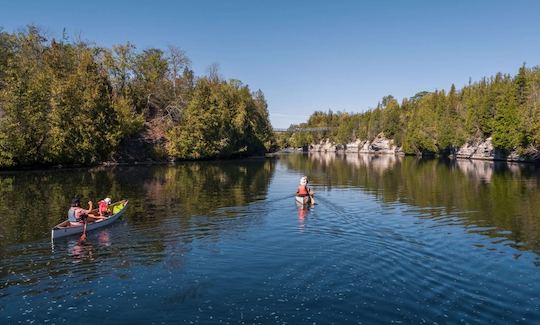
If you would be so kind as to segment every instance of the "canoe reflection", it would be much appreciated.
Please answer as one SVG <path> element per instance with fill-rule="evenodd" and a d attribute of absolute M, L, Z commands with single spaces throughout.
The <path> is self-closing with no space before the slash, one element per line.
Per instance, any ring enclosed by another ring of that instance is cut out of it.
<path fill-rule="evenodd" d="M 96 251 L 93 245 L 90 241 L 71 241 L 68 245 L 70 255 L 74 258 L 76 263 L 81 262 L 93 261 L 95 259 Z"/>
<path fill-rule="evenodd" d="M 298 214 L 299 226 L 300 230 L 303 230 L 305 227 L 308 217 L 310 213 L 310 207 L 306 206 L 303 206 L 299 204 L 297 204 L 298 208 Z"/>

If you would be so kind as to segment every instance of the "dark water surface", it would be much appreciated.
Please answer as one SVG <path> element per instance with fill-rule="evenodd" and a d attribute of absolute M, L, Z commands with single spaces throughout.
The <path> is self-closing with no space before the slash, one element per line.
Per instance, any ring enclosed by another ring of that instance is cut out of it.
<path fill-rule="evenodd" d="M 487 162 L 423 160 L 382 156 L 297 155 L 268 160 L 186 163 L 173 166 L 151 166 L 0 173 L 0 323 L 34 322 L 39 323 L 215 323 L 338 324 L 367 323 L 540 323 L 540 167 Z M 63 220 L 70 199 L 75 193 L 93 201 L 106 196 L 131 199 L 125 217 L 109 227 L 90 233 L 87 243 L 79 244 L 76 237 L 50 242 L 50 227 Z M 296 207 L 292 195 L 302 174 L 310 176 L 320 204 L 306 211 Z"/>

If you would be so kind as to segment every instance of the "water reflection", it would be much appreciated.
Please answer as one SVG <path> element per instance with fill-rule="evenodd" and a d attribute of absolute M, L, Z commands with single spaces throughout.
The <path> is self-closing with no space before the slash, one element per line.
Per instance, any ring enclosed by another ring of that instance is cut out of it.
<path fill-rule="evenodd" d="M 152 166 L 105 169 L 12 173 L 0 175 L 5 185 L 2 204 L 13 202 L 22 206 L 10 215 L 5 205 L 0 206 L 9 227 L 2 229 L 0 269 L 0 323 L 32 322 L 37 323 L 236 323 L 239 319 L 246 323 L 418 323 L 499 322 L 510 323 L 524 319 L 534 322 L 540 319 L 537 301 L 540 273 L 534 263 L 538 256 L 525 250 L 536 248 L 538 222 L 534 217 L 538 196 L 538 171 L 531 167 L 482 163 L 473 166 L 458 162 L 384 156 L 346 155 L 287 155 L 276 161 L 242 161 L 187 163 L 171 166 Z M 105 228 L 89 233 L 86 243 L 79 243 L 77 237 L 56 242 L 50 250 L 49 227 L 63 218 L 65 203 L 56 201 L 68 200 L 73 193 L 82 193 L 90 198 L 103 196 L 129 197 L 131 204 L 124 218 Z M 309 175 L 317 192 L 318 205 L 304 209 L 295 205 L 292 197 L 299 175 Z M 22 211 L 26 211 L 42 219 L 28 220 Z"/>
<path fill-rule="evenodd" d="M 88 241 L 77 241 L 70 244 L 69 252 L 71 256 L 75 260 L 73 261 L 77 263 L 94 261 L 95 257 L 94 256 L 96 251 L 92 242 Z"/>
<path fill-rule="evenodd" d="M 298 214 L 299 228 L 300 230 L 304 230 L 306 225 L 307 220 L 310 213 L 310 207 L 306 206 L 303 206 L 297 203 L 298 209 L 297 216 Z"/>
<path fill-rule="evenodd" d="M 125 218 L 135 223 L 140 221 L 158 224 L 163 222 L 163 213 L 189 215 L 206 214 L 224 206 L 241 206 L 265 197 L 274 167 L 274 161 L 213 162 L 187 163 L 171 166 L 131 167 L 34 171 L 0 173 L 0 213 L 3 217 L 3 225 L 0 229 L 0 255 L 5 245 L 30 241 L 47 237 L 52 226 L 64 219 L 70 200 L 75 194 L 85 199 L 96 200 L 109 195 L 115 199 L 130 198 L 130 208 L 126 214 Z M 180 226 L 184 226 L 188 219 L 182 219 Z"/>
<path fill-rule="evenodd" d="M 471 231 L 498 238 L 502 237 L 511 240 L 511 246 L 521 249 L 532 250 L 540 254 L 540 220 L 537 215 L 540 208 L 540 169 L 537 165 L 486 161 L 456 160 L 429 160 L 389 155 L 361 155 L 353 154 L 341 155 L 316 153 L 307 155 L 290 155 L 283 159 L 289 168 L 303 172 L 311 176 L 314 182 L 323 187 L 346 187 L 361 188 L 388 204 L 395 202 L 405 203 L 422 209 L 421 215 L 427 212 L 433 219 L 445 216 L 450 220 L 457 216 L 461 224 Z"/>
<path fill-rule="evenodd" d="M 139 276 L 134 270 L 140 267 L 152 267 L 159 264 L 171 274 L 184 268 L 186 264 L 185 258 L 193 249 L 193 241 L 204 242 L 214 246 L 224 236 L 233 236 L 255 223 L 260 222 L 261 214 L 245 212 L 249 204 L 265 198 L 274 170 L 275 162 L 271 160 L 249 160 L 241 161 L 188 163 L 171 166 L 104 168 L 89 170 L 58 170 L 4 173 L 0 175 L 0 205 L 0 212 L 3 216 L 4 227 L 0 227 L 0 280 L 1 298 L 14 294 L 18 296 L 39 296 L 45 293 L 62 292 L 62 287 L 85 283 L 99 282 L 104 278 L 113 278 L 128 281 Z M 79 242 L 78 237 L 55 241 L 51 250 L 48 242 L 50 228 L 64 218 L 66 202 L 72 197 L 74 192 L 86 198 L 110 196 L 114 198 L 126 197 L 130 199 L 130 206 L 123 218 L 109 227 L 89 233 L 87 242 Z M 55 309 L 69 298 L 63 295 L 51 299 L 61 302 L 53 305 Z M 73 299 L 77 300 L 94 293 L 82 290 Z M 95 288 L 104 289 L 102 285 Z"/>

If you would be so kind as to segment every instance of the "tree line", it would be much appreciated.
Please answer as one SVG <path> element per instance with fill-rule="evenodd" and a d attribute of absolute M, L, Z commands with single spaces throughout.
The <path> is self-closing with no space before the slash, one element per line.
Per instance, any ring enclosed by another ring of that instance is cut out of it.
<path fill-rule="evenodd" d="M 190 60 L 182 50 L 176 47 L 165 49 L 153 48 L 138 50 L 131 42 L 106 48 L 81 40 L 72 41 L 64 35 L 61 39 L 49 38 L 36 27 L 30 26 L 22 31 L 11 33 L 0 30 L 0 167 L 64 164 L 94 164 L 110 160 L 120 159 L 122 149 L 140 141 L 150 145 L 147 159 L 199 159 L 256 154 L 271 150 L 275 144 L 264 95 L 260 90 L 253 92 L 238 80 L 224 80 L 214 65 L 206 76 L 195 76 Z"/>
<path fill-rule="evenodd" d="M 494 147 L 504 152 L 516 151 L 523 155 L 534 155 L 540 150 L 540 67 L 529 68 L 523 65 L 515 76 L 499 73 L 492 77 L 469 84 L 458 90 L 453 84 L 448 91 L 438 90 L 432 92 L 422 91 L 409 98 L 405 98 L 400 103 L 392 96 L 384 96 L 376 108 L 360 113 L 334 112 L 315 111 L 309 118 L 307 122 L 291 126 L 288 132 L 278 136 L 278 142 L 281 147 L 293 146 L 298 147 L 305 146 L 325 138 L 342 144 L 357 140 L 372 140 L 382 132 L 386 137 L 390 138 L 408 154 L 450 154 L 467 142 L 483 140 L 491 136 Z M 332 127 L 328 132 L 294 132 L 298 128 L 327 127 Z"/>

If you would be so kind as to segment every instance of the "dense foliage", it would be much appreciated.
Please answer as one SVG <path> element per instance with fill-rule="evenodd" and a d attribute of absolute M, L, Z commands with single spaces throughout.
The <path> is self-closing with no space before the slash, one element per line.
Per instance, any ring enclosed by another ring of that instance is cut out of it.
<path fill-rule="evenodd" d="M 308 121 L 299 125 L 292 125 L 288 132 L 278 137 L 279 146 L 291 146 L 300 147 L 327 138 L 339 143 L 346 143 L 359 139 L 371 140 L 383 131 L 385 137 L 392 138 L 407 153 L 448 153 L 467 142 L 491 137 L 495 147 L 503 151 L 517 150 L 521 155 L 537 152 L 540 147 L 540 68 L 529 68 L 522 66 L 515 77 L 501 74 L 470 84 L 458 90 L 453 84 L 449 91 L 439 90 L 432 92 L 421 92 L 410 98 L 405 98 L 400 104 L 393 96 L 385 96 L 376 108 L 362 113 L 326 112 L 318 111 L 312 114 Z M 331 127 L 328 131 L 316 132 L 298 132 L 297 128 Z"/>
<path fill-rule="evenodd" d="M 139 51 L 130 43 L 109 48 L 98 47 L 82 41 L 71 41 L 65 36 L 60 40 L 48 39 L 36 28 L 31 26 L 18 33 L 0 32 L 0 167 L 42 164 L 93 164 L 117 158 L 122 148 L 141 142 L 150 143 L 152 150 L 149 158 L 185 159 L 223 157 L 240 154 L 254 154 L 269 150 L 274 144 L 265 98 L 261 91 L 253 92 L 236 80 L 224 81 L 213 67 L 209 76 L 196 77 L 190 67 L 190 61 L 181 49 L 170 47 L 165 51 L 153 48 Z"/>

